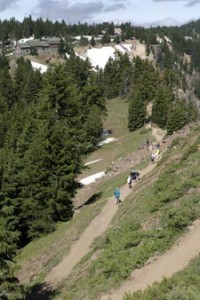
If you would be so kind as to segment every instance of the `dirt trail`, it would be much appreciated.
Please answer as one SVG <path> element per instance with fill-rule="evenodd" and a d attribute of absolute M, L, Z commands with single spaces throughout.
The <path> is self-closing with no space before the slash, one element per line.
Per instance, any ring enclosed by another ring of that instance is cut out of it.
<path fill-rule="evenodd" d="M 180 239 L 172 248 L 162 255 L 154 258 L 154 260 L 140 269 L 134 270 L 127 281 L 117 290 L 107 295 L 102 296 L 100 300 L 122 300 L 125 293 L 131 292 L 132 293 L 138 290 L 143 290 L 155 282 L 159 282 L 165 277 L 167 278 L 172 276 L 175 273 L 181 270 L 186 267 L 189 263 L 191 259 L 195 258 L 200 252 L 200 238 L 199 240 L 200 232 L 200 221 L 198 220 L 191 226 L 185 236 Z"/>
<path fill-rule="evenodd" d="M 169 277 L 187 266 L 191 259 L 195 258 L 200 252 L 200 221 L 198 220 L 189 228 L 187 233 L 169 250 L 162 255 L 152 258 L 151 262 L 146 264 L 145 266 L 140 269 L 134 270 L 128 280 L 123 283 L 119 289 L 112 292 L 101 297 L 101 300 L 122 300 L 125 292 L 134 292 L 138 290 L 143 290 L 155 282 L 160 282 L 165 277 Z M 69 254 L 55 267 L 51 271 L 47 276 L 44 283 L 52 287 L 56 287 L 56 285 L 70 274 L 74 266 L 79 262 L 81 258 L 89 252 L 91 246 L 96 238 L 102 235 L 108 228 L 111 223 L 112 219 L 117 211 L 118 206 L 114 205 L 114 197 L 110 197 L 100 213 L 94 218 L 80 238 L 71 248 Z M 152 133 L 158 142 L 161 142 L 165 134 L 166 133 L 155 127 L 152 128 Z M 124 185 L 121 189 L 121 200 L 123 201 L 133 190 Z M 154 168 L 156 164 L 151 164 L 140 172 L 142 177 L 149 173 Z"/>
<path fill-rule="evenodd" d="M 93 219 L 80 238 L 71 248 L 69 254 L 55 267 L 54 267 L 46 277 L 44 283 L 50 286 L 55 286 L 61 281 L 67 277 L 71 272 L 73 268 L 81 259 L 85 255 L 90 251 L 90 248 L 96 238 L 102 235 L 108 228 L 118 208 L 118 206 L 114 204 L 114 197 L 110 197 L 100 213 Z M 121 192 L 121 198 L 122 202 L 134 189 L 134 185 L 132 189 L 129 189 L 127 184 L 120 188 Z M 143 177 L 153 169 L 155 165 L 151 164 L 141 171 L 141 177 Z"/>
<path fill-rule="evenodd" d="M 189 263 L 193 259 L 200 254 L 200 220 L 196 220 L 188 229 L 188 232 L 175 243 L 173 247 L 162 255 L 152 258 L 151 262 L 147 264 L 143 267 L 141 269 L 137 269 L 133 271 L 128 280 L 125 281 L 118 290 L 112 291 L 108 294 L 104 295 L 99 299 L 104 300 L 122 300 L 125 293 L 133 293 L 139 290 L 145 290 L 149 286 L 156 282 L 160 282 L 164 277 L 168 278 L 177 272 L 185 268 Z M 154 127 L 152 130 L 153 135 L 156 137 L 157 141 L 161 142 L 163 137 L 164 132 L 160 131 Z"/>
<path fill-rule="evenodd" d="M 67 256 L 63 258 L 63 260 L 56 266 L 52 269 L 46 277 L 43 283 L 49 287 L 55 287 L 64 279 L 70 274 L 73 268 L 81 259 L 85 255 L 90 251 L 90 248 L 96 238 L 102 235 L 108 228 L 113 218 L 117 211 L 118 206 L 114 204 L 114 197 L 110 197 L 100 213 L 94 218 L 78 240 L 74 244 L 71 248 Z M 135 188 L 129 189 L 127 184 L 120 188 L 121 192 L 121 200 L 124 201 L 127 196 L 131 194 L 134 189 Z M 159 130 L 159 134 L 157 128 L 153 128 L 152 133 L 159 142 L 161 141 L 165 133 Z M 151 164 L 144 168 L 141 172 L 141 177 L 143 177 L 150 172 L 155 166 L 155 164 Z"/>
<path fill-rule="evenodd" d="M 146 128 L 151 128 L 152 130 L 152 134 L 155 138 L 157 142 L 161 143 L 163 139 L 166 134 L 166 131 L 163 130 L 154 126 L 151 125 L 153 124 L 148 123 L 146 126 Z"/>

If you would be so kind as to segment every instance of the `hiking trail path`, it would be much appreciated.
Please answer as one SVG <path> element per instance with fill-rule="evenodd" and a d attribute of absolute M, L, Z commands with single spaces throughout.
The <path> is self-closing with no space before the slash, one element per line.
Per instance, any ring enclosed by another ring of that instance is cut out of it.
<path fill-rule="evenodd" d="M 170 277 L 176 272 L 186 267 L 190 261 L 192 259 L 199 255 L 200 249 L 200 221 L 198 220 L 190 226 L 187 233 L 177 241 L 173 247 L 162 255 L 153 257 L 150 262 L 140 269 L 134 270 L 128 279 L 116 290 L 112 291 L 107 294 L 102 295 L 101 300 L 122 300 L 125 293 L 128 292 L 134 292 L 140 289 L 143 290 L 152 284 L 152 283 L 161 281 L 165 277 Z M 78 240 L 73 244 L 69 252 L 58 265 L 53 268 L 47 275 L 43 283 L 50 288 L 55 288 L 63 280 L 69 276 L 73 268 L 89 251 L 95 239 L 101 236 L 109 227 L 114 216 L 118 209 L 118 205 L 114 205 L 114 196 L 109 198 L 99 214 L 94 218 Z M 165 132 L 158 128 L 152 126 L 152 133 L 157 142 L 162 142 Z M 128 184 L 126 184 L 120 188 L 121 194 L 121 200 L 124 201 L 126 197 L 130 195 L 134 189 L 134 185 L 132 189 L 128 188 Z M 143 177 L 147 174 L 152 171 L 156 164 L 150 164 L 141 171 L 141 177 Z"/>
<path fill-rule="evenodd" d="M 114 195 L 109 198 L 99 214 L 91 221 L 89 225 L 83 233 L 79 239 L 71 248 L 67 256 L 63 258 L 63 259 L 58 265 L 54 267 L 46 277 L 44 283 L 50 286 L 54 286 L 67 277 L 71 272 L 73 268 L 81 259 L 85 255 L 90 251 L 90 248 L 96 238 L 100 237 L 108 228 L 112 220 L 118 209 L 118 205 L 115 205 Z M 124 201 L 125 198 L 131 194 L 134 189 L 134 185 L 131 190 L 126 183 L 124 186 L 120 187 L 121 195 L 120 200 Z M 142 178 L 143 177 L 150 172 L 154 168 L 155 164 L 150 164 L 140 172 Z"/>
<path fill-rule="evenodd" d="M 84 256 L 90 251 L 90 248 L 96 238 L 100 237 L 108 228 L 112 220 L 118 209 L 118 206 L 114 204 L 114 196 L 109 198 L 99 214 L 91 221 L 89 225 L 78 240 L 73 244 L 68 254 L 62 259 L 58 265 L 57 265 L 49 272 L 44 280 L 44 284 L 50 287 L 54 287 L 57 285 L 70 274 L 73 268 L 81 259 Z M 130 195 L 134 189 L 134 185 L 131 190 L 126 183 L 124 186 L 120 187 L 121 195 L 120 200 L 124 201 L 126 197 Z M 158 142 L 161 142 L 163 137 L 166 133 L 159 129 L 152 127 L 152 133 Z M 155 164 L 150 164 L 141 171 L 141 177 L 143 177 L 150 172 L 155 166 Z"/>

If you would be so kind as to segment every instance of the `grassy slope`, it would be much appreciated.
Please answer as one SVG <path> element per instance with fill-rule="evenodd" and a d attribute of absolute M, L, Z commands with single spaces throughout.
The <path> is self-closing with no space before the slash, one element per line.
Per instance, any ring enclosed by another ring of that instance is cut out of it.
<path fill-rule="evenodd" d="M 91 154 L 86 158 L 86 163 L 98 159 L 103 159 L 103 160 L 91 165 L 86 169 L 82 175 L 82 178 L 93 174 L 99 172 L 109 169 L 111 162 L 123 157 L 137 149 L 140 145 L 144 144 L 147 137 L 147 133 L 143 135 L 139 134 L 143 131 L 139 130 L 137 133 L 135 132 L 130 133 L 128 130 L 128 104 L 126 100 L 114 99 L 107 102 L 108 115 L 104 123 L 104 128 L 109 129 L 113 129 L 113 134 L 110 136 L 118 139 L 119 140 L 105 145 Z M 153 141 L 153 138 L 149 133 L 148 138 Z"/>
<path fill-rule="evenodd" d="M 161 253 L 171 246 L 175 239 L 182 234 L 186 227 L 196 219 L 200 217 L 199 200 L 200 176 L 200 154 L 198 150 L 200 142 L 200 130 L 198 127 L 186 140 L 182 139 L 175 141 L 173 147 L 165 153 L 157 168 L 137 185 L 137 191 L 126 200 L 122 205 L 116 216 L 111 228 L 106 232 L 104 236 L 97 240 L 91 252 L 83 258 L 81 262 L 77 265 L 69 278 L 62 283 L 60 290 L 62 299 L 97 299 L 100 294 L 118 286 L 120 282 L 127 278 L 134 268 L 140 267 L 153 255 L 159 252 Z"/>
<path fill-rule="evenodd" d="M 187 226 L 200 216 L 199 203 L 200 171 L 200 154 L 198 150 L 200 141 L 200 128 L 196 128 L 187 139 L 181 139 L 174 141 L 172 148 L 166 152 L 157 167 L 136 186 L 136 190 L 121 206 L 111 226 L 105 235 L 96 241 L 90 253 L 87 254 L 75 268 L 71 276 L 60 285 L 59 292 L 59 299 L 97 299 L 100 294 L 118 286 L 120 282 L 127 278 L 134 268 L 140 267 L 155 253 L 164 251 L 169 248 L 176 238 L 181 235 Z M 71 243 L 84 229 L 92 218 L 101 208 L 106 198 L 111 195 L 115 186 L 122 185 L 125 181 L 127 174 L 124 173 L 101 183 L 97 185 L 96 193 L 101 193 L 98 201 L 86 207 L 70 222 L 61 224 L 56 232 L 52 234 L 33 242 L 22 251 L 18 258 L 19 264 L 23 267 L 31 258 L 33 263 L 48 254 L 50 245 L 57 251 L 49 258 L 56 257 L 45 264 L 41 265 L 42 272 L 37 272 L 41 276 L 38 280 L 59 260 L 63 257 L 64 253 L 68 251 Z M 197 271 L 193 266 L 180 275 L 187 279 L 188 272 Z M 159 297 L 162 289 L 167 290 L 168 282 L 166 287 L 158 286 L 157 299 L 169 299 Z M 153 299 L 154 292 L 150 291 L 142 299 Z M 137 140 L 138 133 L 136 133 L 133 141 Z M 183 284 L 185 279 L 181 279 L 179 284 Z M 199 299 L 190 297 L 181 299 Z M 172 297 L 168 300 L 180 299 Z M 127 299 L 140 299 L 140 297 L 131 298 Z M 113 105 L 117 104 L 113 100 Z M 112 124 L 116 124 L 115 119 Z"/>
<path fill-rule="evenodd" d="M 99 195 L 97 201 L 87 206 L 83 207 L 80 214 L 76 214 L 74 218 L 70 222 L 58 224 L 56 231 L 39 239 L 32 242 L 19 252 L 17 259 L 17 275 L 24 280 L 31 277 L 32 285 L 36 282 L 40 282 L 51 268 L 58 263 L 69 250 L 71 244 L 77 239 L 87 226 L 94 216 L 98 214 L 108 197 L 112 195 L 114 187 L 123 185 L 126 181 L 127 175 L 127 171 L 123 174 L 100 182 L 96 185 L 95 194 Z M 105 167 L 109 166 L 112 160 L 125 155 L 134 149 L 137 149 L 139 145 L 141 145 L 150 133 L 144 133 L 141 135 L 141 131 L 133 133 L 129 133 L 127 129 L 127 116 L 128 106 L 127 102 L 121 101 L 119 99 L 109 101 L 108 106 L 108 117 L 105 121 L 105 126 L 113 129 L 115 137 L 119 138 L 120 142 L 120 146 L 116 148 L 116 144 L 112 143 L 103 147 L 100 149 L 102 157 L 105 157 Z M 92 165 L 83 173 L 84 178 L 88 172 L 94 173 L 101 169 L 102 163 L 100 165 L 96 164 Z M 94 152 L 87 159 L 88 162 L 95 159 L 98 157 L 98 153 Z"/>

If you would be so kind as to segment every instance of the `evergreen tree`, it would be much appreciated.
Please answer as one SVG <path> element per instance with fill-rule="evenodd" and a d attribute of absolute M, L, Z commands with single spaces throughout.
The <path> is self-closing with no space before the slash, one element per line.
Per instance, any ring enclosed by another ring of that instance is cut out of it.
<path fill-rule="evenodd" d="M 17 68 L 14 75 L 15 83 L 15 88 L 16 100 L 18 101 L 23 98 L 24 88 L 29 77 L 29 75 L 32 71 L 32 67 L 30 61 L 25 61 L 24 58 L 19 58 L 17 61 Z"/>
<path fill-rule="evenodd" d="M 92 35 L 92 38 L 90 42 L 90 43 L 93 48 L 96 44 L 94 37 Z"/>
<path fill-rule="evenodd" d="M 26 82 L 23 91 L 23 99 L 25 103 L 34 103 L 38 99 L 40 90 L 41 90 L 43 81 L 41 73 L 38 70 L 36 71 L 31 70 L 27 76 Z"/>
<path fill-rule="evenodd" d="M 178 130 L 182 128 L 186 124 L 187 120 L 186 115 L 186 108 L 184 105 L 183 101 L 177 101 L 177 102 L 171 110 L 168 117 L 167 124 L 167 132 L 168 134 L 172 134 L 173 132 Z"/>
<path fill-rule="evenodd" d="M 103 128 L 103 124 L 102 120 L 101 113 L 97 106 L 92 106 L 94 107 L 91 107 L 88 117 L 85 123 L 85 127 L 87 138 L 88 136 L 87 143 L 87 147 L 86 149 L 88 152 L 96 148 L 97 143 L 99 142 L 102 134 Z"/>
<path fill-rule="evenodd" d="M 65 43 L 63 39 L 61 37 L 60 42 L 58 46 L 58 51 L 59 55 L 63 56 L 65 53 Z"/>
<path fill-rule="evenodd" d="M 16 245 L 17 237 L 18 239 L 16 232 L 10 231 L 7 225 L 6 218 L 12 212 L 6 211 L 6 208 L 1 209 L 0 226 L 0 238 L 1 242 L 0 253 L 0 299 L 7 299 L 20 300 L 24 299 L 24 292 L 22 286 L 20 286 L 18 281 L 14 274 L 14 260 L 16 253 L 17 249 Z"/>
<path fill-rule="evenodd" d="M 144 100 L 142 96 L 142 92 L 140 88 L 139 87 L 134 91 L 133 95 L 130 100 L 129 110 L 128 121 L 128 127 L 130 131 L 133 131 L 143 127 L 145 118 L 146 111 L 145 104 Z"/>
<path fill-rule="evenodd" d="M 109 58 L 104 70 L 104 94 L 106 98 L 110 99 L 119 96 L 120 86 L 120 74 L 121 70 L 119 69 L 119 65 L 117 61 L 118 60 L 114 60 L 111 58 Z"/>
<path fill-rule="evenodd" d="M 9 118 L 8 110 L 8 106 L 5 98 L 0 94 L 0 149 L 4 144 L 4 142 L 8 126 Z"/>
<path fill-rule="evenodd" d="M 111 41 L 110 35 L 107 33 L 105 33 L 102 38 L 101 42 L 104 46 L 104 44 L 109 44 Z"/>
<path fill-rule="evenodd" d="M 119 95 L 123 97 L 128 97 L 130 94 L 131 87 L 133 80 L 133 67 L 131 63 L 127 54 L 125 54 L 119 56 L 119 69 L 122 71 L 118 74 L 120 75 L 119 80 L 120 81 L 119 84 L 120 85 L 119 90 Z"/>
<path fill-rule="evenodd" d="M 172 104 L 173 96 L 170 90 L 165 85 L 161 84 L 160 84 L 157 89 L 153 106 L 152 113 L 152 121 L 160 127 L 164 129 L 167 125 L 168 114 L 170 105 Z"/>
<path fill-rule="evenodd" d="M 0 61 L 0 92 L 6 101 L 9 108 L 11 108 L 11 107 L 15 101 L 15 98 L 13 84 L 11 77 L 9 73 L 9 67 L 8 62 L 6 58 L 1 58 Z"/>

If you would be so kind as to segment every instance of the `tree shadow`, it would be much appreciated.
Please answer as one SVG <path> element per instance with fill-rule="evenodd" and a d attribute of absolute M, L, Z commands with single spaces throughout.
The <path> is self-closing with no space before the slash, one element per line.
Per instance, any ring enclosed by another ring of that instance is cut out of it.
<path fill-rule="evenodd" d="M 100 198 L 102 194 L 102 192 L 98 192 L 100 193 L 96 193 L 91 196 L 88 200 L 81 205 L 75 208 L 78 209 L 79 209 L 83 207 L 83 206 L 90 205 L 94 203 L 99 199 L 100 199 Z"/>
<path fill-rule="evenodd" d="M 53 299 L 57 294 L 58 296 L 58 291 L 57 291 L 52 287 L 47 284 L 43 283 L 44 284 L 38 284 L 34 285 L 31 289 L 27 294 L 25 300 L 49 300 Z"/>

